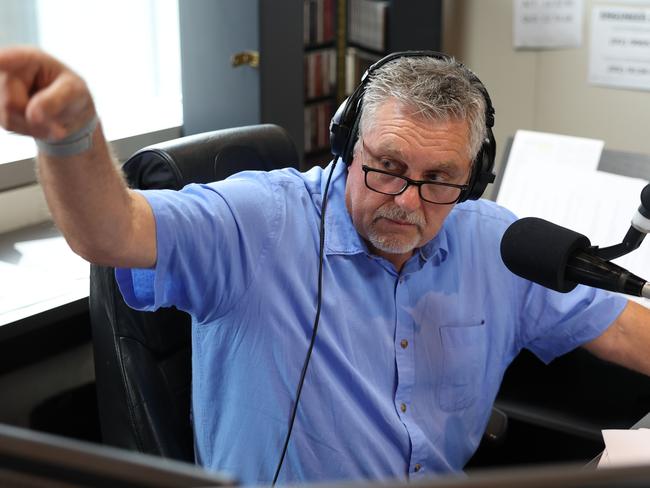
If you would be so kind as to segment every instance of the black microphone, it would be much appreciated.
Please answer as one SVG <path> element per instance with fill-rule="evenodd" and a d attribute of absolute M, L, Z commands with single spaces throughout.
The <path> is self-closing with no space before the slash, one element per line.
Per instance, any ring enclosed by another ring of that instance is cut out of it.
<path fill-rule="evenodd" d="M 643 188 L 640 197 L 641 203 L 632 219 L 630 228 L 624 239 L 624 242 L 629 242 L 631 247 L 635 249 L 639 247 L 646 234 L 650 233 L 650 183 Z"/>
<path fill-rule="evenodd" d="M 551 289 L 561 292 L 568 292 L 575 288 L 578 283 L 598 288 L 630 295 L 650 298 L 650 285 L 644 280 L 621 267 L 597 255 L 597 248 L 593 247 L 586 236 L 539 218 L 529 217 L 514 222 L 506 231 L 501 241 L 501 256 L 504 263 L 509 270 L 517 275 Z M 650 199 L 650 189 L 648 195 Z"/>

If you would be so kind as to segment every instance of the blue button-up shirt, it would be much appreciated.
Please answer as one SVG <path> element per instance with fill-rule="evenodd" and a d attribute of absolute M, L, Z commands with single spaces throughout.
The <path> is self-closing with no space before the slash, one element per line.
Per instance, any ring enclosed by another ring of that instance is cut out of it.
<path fill-rule="evenodd" d="M 515 217 L 487 200 L 457 204 L 437 236 L 416 252 L 398 273 L 387 260 L 371 254 L 353 226 L 344 201 L 346 167 L 340 162 L 334 173 L 327 213 L 322 308 L 318 333 L 280 482 L 400 478 L 416 479 L 462 469 L 480 441 L 506 366 L 526 346 L 546 362 L 600 335 L 622 310 L 625 299 L 584 287 L 563 295 L 540 287 L 508 273 L 499 256 L 500 237 Z M 117 278 L 128 304 L 146 310 L 173 305 L 190 313 L 193 320 L 193 414 L 197 461 L 209 469 L 226 471 L 247 484 L 269 483 L 278 463 L 301 370 L 310 338 L 316 309 L 320 211 L 327 170 L 315 168 L 303 174 L 288 169 L 267 173 L 247 172 L 211 185 L 192 185 L 181 191 L 143 192 L 155 212 L 158 256 L 155 270 L 117 270 Z"/>

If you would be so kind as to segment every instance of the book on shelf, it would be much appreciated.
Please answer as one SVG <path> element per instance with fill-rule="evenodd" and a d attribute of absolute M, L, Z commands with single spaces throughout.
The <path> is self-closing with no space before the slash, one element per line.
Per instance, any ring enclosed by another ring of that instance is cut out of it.
<path fill-rule="evenodd" d="M 363 48 L 379 52 L 383 52 L 386 48 L 387 26 L 387 19 L 389 4 L 388 0 L 349 0 L 348 42 Z"/>
<path fill-rule="evenodd" d="M 326 44 L 334 41 L 335 37 L 335 4 L 336 0 L 304 0 L 303 9 L 303 41 L 305 46 Z"/>
<path fill-rule="evenodd" d="M 335 89 L 337 78 L 336 65 L 337 57 L 335 48 L 324 48 L 305 53 L 304 58 L 304 87 L 305 91 L 304 96 L 306 100 L 327 96 L 331 96 L 335 93 Z"/>
<path fill-rule="evenodd" d="M 352 93 L 360 81 L 362 76 L 369 67 L 375 62 L 381 58 L 381 56 L 377 54 L 365 51 L 361 49 L 353 47 L 349 47 L 346 49 L 345 82 L 345 93 L 347 97 Z"/>
<path fill-rule="evenodd" d="M 320 151 L 326 151 L 329 147 L 329 124 L 335 109 L 333 100 L 327 100 L 310 104 L 304 106 L 304 149 L 305 153 L 312 153 Z"/>

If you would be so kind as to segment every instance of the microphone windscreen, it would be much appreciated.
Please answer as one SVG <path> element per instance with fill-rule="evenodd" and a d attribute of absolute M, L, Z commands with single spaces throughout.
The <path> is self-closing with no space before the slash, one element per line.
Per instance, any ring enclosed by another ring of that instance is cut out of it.
<path fill-rule="evenodd" d="M 568 260 L 576 252 L 590 247 L 590 241 L 586 236 L 539 218 L 529 217 L 515 221 L 506 231 L 501 241 L 501 256 L 504 263 L 509 270 L 517 275 L 551 289 L 562 292 L 567 292 L 576 287 L 577 283 L 565 280 L 565 276 Z"/>
<path fill-rule="evenodd" d="M 639 212 L 646 218 L 650 218 L 650 184 L 647 184 L 643 189 L 640 196 L 641 204 L 639 208 Z"/>

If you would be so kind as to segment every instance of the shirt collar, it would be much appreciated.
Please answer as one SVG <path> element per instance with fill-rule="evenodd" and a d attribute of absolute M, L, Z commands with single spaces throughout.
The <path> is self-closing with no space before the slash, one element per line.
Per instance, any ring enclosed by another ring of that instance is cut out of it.
<path fill-rule="evenodd" d="M 347 176 L 347 166 L 339 159 L 333 173 L 329 190 L 325 221 L 326 236 L 325 243 L 326 254 L 347 254 L 368 253 L 367 246 L 356 230 L 353 224 L 345 202 L 345 191 Z M 321 184 L 321 197 L 324 193 L 327 179 L 334 163 L 332 162 L 323 170 Z"/>
<path fill-rule="evenodd" d="M 431 240 L 419 249 L 419 255 L 425 262 L 431 260 L 435 265 L 442 263 L 447 258 L 448 252 L 448 238 L 445 224 L 444 223 L 437 235 Z"/>
<path fill-rule="evenodd" d="M 325 242 L 325 254 L 344 254 L 348 255 L 362 253 L 370 254 L 366 244 L 355 228 L 345 202 L 345 191 L 347 176 L 347 166 L 339 159 L 334 171 L 330 185 L 325 220 L 326 237 Z M 444 224 L 439 233 L 434 238 L 419 249 L 415 255 L 420 257 L 426 262 L 433 258 L 436 265 L 447 259 L 448 247 L 447 233 Z M 327 180 L 333 161 L 323 171 L 321 181 L 321 195 L 324 195 Z"/>

